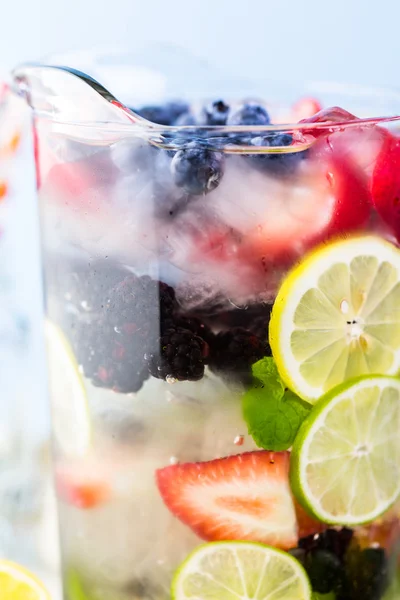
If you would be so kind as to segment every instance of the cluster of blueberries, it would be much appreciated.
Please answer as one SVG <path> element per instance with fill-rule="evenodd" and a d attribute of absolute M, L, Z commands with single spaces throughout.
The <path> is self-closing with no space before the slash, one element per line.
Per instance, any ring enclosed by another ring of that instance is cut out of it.
<path fill-rule="evenodd" d="M 196 196 L 209 193 L 219 185 L 224 173 L 226 154 L 221 151 L 221 147 L 228 144 L 254 146 L 255 152 L 242 153 L 241 157 L 253 167 L 274 176 L 290 176 L 295 170 L 299 161 L 306 157 L 306 152 L 262 153 L 255 150 L 265 147 L 290 146 L 293 140 L 290 134 L 273 131 L 264 132 L 256 130 L 272 123 L 265 107 L 255 102 L 247 102 L 234 111 L 222 100 L 216 100 L 203 108 L 200 114 L 195 116 L 188 104 L 179 101 L 171 102 L 158 106 L 144 106 L 133 110 L 149 121 L 160 125 L 177 127 L 184 126 L 191 128 L 163 132 L 162 137 L 168 146 L 169 170 L 173 183 L 185 193 Z M 211 131 L 208 127 L 230 127 L 251 126 L 255 128 L 255 132 L 225 132 L 221 130 Z"/>

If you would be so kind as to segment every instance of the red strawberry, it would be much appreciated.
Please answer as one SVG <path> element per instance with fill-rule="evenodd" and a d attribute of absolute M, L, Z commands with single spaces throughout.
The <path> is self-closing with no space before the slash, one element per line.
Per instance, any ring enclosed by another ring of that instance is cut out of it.
<path fill-rule="evenodd" d="M 237 250 L 238 258 L 248 261 L 263 261 L 264 270 L 268 270 L 268 265 L 275 267 L 289 264 L 314 245 L 325 239 L 362 228 L 368 220 L 371 209 L 370 195 L 363 173 L 352 161 L 327 143 L 325 138 L 317 141 L 312 147 L 308 158 L 303 161 L 302 170 L 297 180 L 285 182 L 281 200 L 277 193 L 272 197 L 266 197 L 264 214 L 260 216 L 260 223 L 254 230 L 249 232 Z"/>
<path fill-rule="evenodd" d="M 400 240 L 400 139 L 393 136 L 387 133 L 386 137 L 381 150 L 377 158 L 373 172 L 371 185 L 372 199 L 375 208 L 386 224 L 388 224 L 398 240 Z"/>
<path fill-rule="evenodd" d="M 288 475 L 289 465 L 289 452 L 256 451 L 202 463 L 189 463 L 170 466 L 156 471 L 157 485 L 164 501 L 169 510 L 204 540 L 252 540 L 287 549 L 296 545 L 298 537 L 298 530 L 294 502 L 290 491 Z"/>
<path fill-rule="evenodd" d="M 69 504 L 82 509 L 91 509 L 103 504 L 108 500 L 111 494 L 111 487 L 107 480 L 86 469 L 80 470 L 70 467 L 58 468 L 55 477 L 56 489 L 60 498 Z"/>
<path fill-rule="evenodd" d="M 54 164 L 49 170 L 46 177 L 42 177 L 42 184 L 47 190 L 51 188 L 55 198 L 59 198 L 63 205 L 68 205 L 72 208 L 76 208 L 94 213 L 97 213 L 104 204 L 105 191 L 108 187 L 115 179 L 115 171 L 105 159 L 91 157 L 84 160 Z"/>
<path fill-rule="evenodd" d="M 299 100 L 293 105 L 291 113 L 292 113 L 291 119 L 294 123 L 299 121 L 303 119 L 309 118 L 317 113 L 322 110 L 322 106 L 318 100 L 314 98 L 310 97 L 304 97 Z"/>

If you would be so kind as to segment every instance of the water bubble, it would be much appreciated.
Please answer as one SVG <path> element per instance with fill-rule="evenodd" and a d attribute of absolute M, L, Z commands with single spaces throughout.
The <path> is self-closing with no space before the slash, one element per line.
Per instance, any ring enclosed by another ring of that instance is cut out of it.
<path fill-rule="evenodd" d="M 83 300 L 80 304 L 80 305 L 85 311 L 89 311 L 90 310 L 90 306 L 86 300 Z"/>
<path fill-rule="evenodd" d="M 244 435 L 237 435 L 234 439 L 233 443 L 238 446 L 242 446 L 244 442 Z"/>
<path fill-rule="evenodd" d="M 120 334 L 121 334 L 121 329 L 119 327 L 115 326 L 114 329 L 115 333 Z"/>
<path fill-rule="evenodd" d="M 347 314 L 349 310 L 349 305 L 348 301 L 344 299 L 344 300 L 341 301 L 340 306 L 340 310 L 343 314 Z"/>
<path fill-rule="evenodd" d="M 169 460 L 169 462 L 171 465 L 175 465 L 178 464 L 179 460 L 176 456 L 171 456 Z"/>

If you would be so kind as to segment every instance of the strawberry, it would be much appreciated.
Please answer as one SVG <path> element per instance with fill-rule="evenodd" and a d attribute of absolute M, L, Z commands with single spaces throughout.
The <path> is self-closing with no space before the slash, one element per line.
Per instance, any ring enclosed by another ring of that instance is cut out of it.
<path fill-rule="evenodd" d="M 279 266 L 288 265 L 314 245 L 325 239 L 362 228 L 368 220 L 371 210 L 370 194 L 363 174 L 357 166 L 323 138 L 317 141 L 310 150 L 309 158 L 304 161 L 304 167 L 297 180 L 286 182 L 280 198 L 277 193 L 271 198 L 266 198 L 265 211 L 261 216 L 259 225 L 247 234 L 237 250 L 238 257 L 246 261 L 262 261 L 265 270 Z"/>
<path fill-rule="evenodd" d="M 115 178 L 115 173 L 111 166 L 104 160 L 90 157 L 86 159 L 78 161 L 61 163 L 61 162 L 56 163 L 51 166 L 45 178 L 42 177 L 42 185 L 54 192 L 54 197 L 59 198 L 63 205 L 68 205 L 72 208 L 76 208 L 94 213 L 97 213 L 99 209 L 104 203 L 104 192 Z"/>
<path fill-rule="evenodd" d="M 65 467 L 56 469 L 55 480 L 56 488 L 59 498 L 69 504 L 81 509 L 92 509 L 105 503 L 109 498 L 111 494 L 111 487 L 107 480 L 88 470 L 69 467 Z"/>
<path fill-rule="evenodd" d="M 387 133 L 386 137 L 376 161 L 372 177 L 371 185 L 372 201 L 378 213 L 386 224 L 390 227 L 397 239 L 400 240 L 400 139 L 393 136 Z"/>
<path fill-rule="evenodd" d="M 201 538 L 207 540 L 253 540 L 286 549 L 296 546 L 298 537 L 298 530 L 295 505 L 290 490 L 288 474 L 289 466 L 289 452 L 255 451 L 206 462 L 179 464 L 166 467 L 156 472 L 157 485 L 164 502 L 169 510 Z M 303 513 L 303 524 L 308 520 L 305 530 L 310 531 L 310 518 Z"/>
<path fill-rule="evenodd" d="M 297 122 L 303 119 L 309 118 L 317 113 L 322 110 L 322 106 L 318 100 L 312 97 L 304 97 L 297 101 L 293 106 L 291 112 L 291 118 L 293 123 Z"/>

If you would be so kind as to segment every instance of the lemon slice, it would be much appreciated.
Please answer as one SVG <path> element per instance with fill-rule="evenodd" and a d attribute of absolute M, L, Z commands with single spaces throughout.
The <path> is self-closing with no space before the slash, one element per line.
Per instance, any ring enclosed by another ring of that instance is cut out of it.
<path fill-rule="evenodd" d="M 46 337 L 49 372 L 49 383 L 52 406 L 52 415 L 54 436 L 57 446 L 65 457 L 80 457 L 87 453 L 91 445 L 91 425 L 88 401 L 84 381 L 72 350 L 67 339 L 59 328 L 48 320 L 46 326 Z"/>
<path fill-rule="evenodd" d="M 400 494 L 400 379 L 386 376 L 364 376 L 341 386 L 330 392 L 315 406 L 301 427 L 291 452 L 290 477 L 292 491 L 303 506 L 317 518 L 327 523 L 354 526 L 372 521 L 385 512 L 396 500 Z"/>
<path fill-rule="evenodd" d="M 0 560 L 0 596 L 1 600 L 51 600 L 50 594 L 36 577 L 18 564 L 4 560 Z"/>
<path fill-rule="evenodd" d="M 301 564 L 289 554 L 261 544 L 248 542 L 216 542 L 199 546 L 186 560 L 175 574 L 172 585 L 172 600 L 197 600 L 201 599 L 214 600 L 265 600 L 309 600 L 311 596 L 311 587 L 307 576 Z"/>
<path fill-rule="evenodd" d="M 366 374 L 396 374 L 400 367 L 400 252 L 394 245 L 374 236 L 365 236 L 338 241 L 317 249 L 290 272 L 280 289 L 273 308 L 270 326 L 270 345 L 281 377 L 292 390 L 304 399 L 314 402 L 323 394 L 344 381 Z"/>

